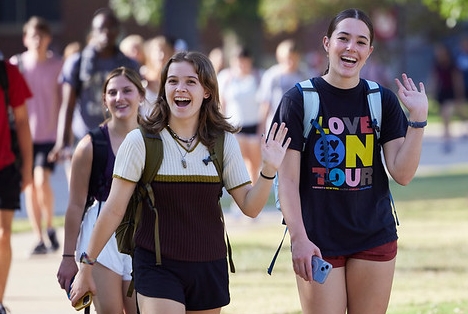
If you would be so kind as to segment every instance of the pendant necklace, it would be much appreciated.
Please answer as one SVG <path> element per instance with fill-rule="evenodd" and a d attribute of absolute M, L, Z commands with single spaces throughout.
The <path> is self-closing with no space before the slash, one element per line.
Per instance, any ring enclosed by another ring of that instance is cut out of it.
<path fill-rule="evenodd" d="M 181 163 L 183 167 L 183 168 L 187 168 L 187 163 L 185 158 L 188 153 L 188 150 L 186 150 L 184 154 L 182 152 L 179 146 L 179 143 L 174 139 L 175 140 L 175 144 L 181 156 Z"/>
<path fill-rule="evenodd" d="M 188 153 L 191 146 L 197 134 L 195 134 L 189 139 L 184 139 L 180 137 L 167 125 L 167 128 L 169 132 L 173 138 L 176 143 L 176 146 L 181 156 L 181 163 L 183 167 L 183 168 L 187 168 L 187 163 L 185 158 Z M 187 144 L 187 149 L 184 154 L 182 152 L 179 146 L 178 140 L 186 144 Z"/>

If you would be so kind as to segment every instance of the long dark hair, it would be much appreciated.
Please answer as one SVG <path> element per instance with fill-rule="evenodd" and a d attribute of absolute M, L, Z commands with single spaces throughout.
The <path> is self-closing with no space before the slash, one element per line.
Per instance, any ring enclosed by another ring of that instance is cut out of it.
<path fill-rule="evenodd" d="M 331 21 L 328 28 L 326 36 L 330 39 L 338 24 L 345 19 L 350 18 L 358 19 L 365 23 L 369 30 L 370 36 L 370 46 L 372 46 L 374 38 L 374 29 L 373 24 L 369 16 L 361 10 L 355 8 L 351 8 L 342 11 L 335 16 Z M 327 68 L 323 74 L 327 74 L 329 70 L 329 65 Z"/>
<path fill-rule="evenodd" d="M 226 131 L 233 133 L 238 132 L 237 128 L 228 123 L 226 119 L 220 111 L 220 106 L 217 76 L 212 64 L 208 57 L 201 53 L 197 52 L 179 52 L 172 56 L 163 69 L 161 73 L 161 82 L 157 99 L 151 114 L 145 119 L 140 122 L 144 129 L 151 133 L 159 133 L 169 124 L 170 108 L 167 102 L 165 87 L 169 68 L 172 63 L 185 62 L 192 64 L 200 82 L 204 89 L 208 92 L 210 96 L 204 100 L 200 109 L 197 133 L 200 140 L 204 145 L 210 148 L 214 146 L 216 138 Z"/>

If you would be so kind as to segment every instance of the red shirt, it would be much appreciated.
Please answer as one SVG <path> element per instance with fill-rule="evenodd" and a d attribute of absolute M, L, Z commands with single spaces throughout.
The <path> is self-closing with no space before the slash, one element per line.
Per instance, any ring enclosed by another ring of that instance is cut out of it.
<path fill-rule="evenodd" d="M 16 66 L 12 65 L 7 61 L 5 61 L 9 87 L 8 91 L 10 100 L 10 105 L 14 108 L 25 105 L 25 101 L 32 96 L 32 94 L 26 82 Z M 0 169 L 2 169 L 14 162 L 15 156 L 11 150 L 11 146 L 9 126 L 7 111 L 5 108 L 5 100 L 3 88 L 0 88 Z"/>

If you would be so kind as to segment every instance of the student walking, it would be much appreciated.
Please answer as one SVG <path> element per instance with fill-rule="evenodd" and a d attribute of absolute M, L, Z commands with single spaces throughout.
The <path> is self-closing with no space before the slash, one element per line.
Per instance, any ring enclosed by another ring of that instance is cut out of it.
<path fill-rule="evenodd" d="M 54 54 L 49 48 L 52 38 L 52 33 L 48 22 L 41 17 L 33 16 L 26 23 L 23 28 L 23 43 L 27 51 L 13 56 L 10 61 L 18 66 L 33 93 L 33 97 L 27 101 L 29 120 L 33 144 L 33 184 L 27 187 L 25 191 L 25 199 L 28 216 L 37 239 L 31 254 L 47 254 L 49 248 L 54 251 L 59 250 L 59 244 L 53 224 L 54 210 L 54 195 L 50 180 L 52 174 L 55 168 L 55 162 L 48 161 L 47 156 L 54 146 L 56 141 L 58 116 L 61 99 L 61 85 L 57 82 L 63 63 L 62 58 Z M 44 225 L 46 228 L 49 244 L 48 248 L 44 239 Z"/>
<path fill-rule="evenodd" d="M 97 177 L 103 180 L 96 180 L 96 176 L 91 177 L 92 171 L 93 158 L 98 151 L 94 152 L 91 136 L 87 135 L 80 141 L 72 158 L 71 172 L 70 193 L 69 201 L 65 218 L 65 234 L 63 256 L 57 275 L 60 286 L 68 292 L 72 279 L 78 271 L 77 263 L 81 253 L 87 248 L 94 225 L 107 198 L 112 182 L 112 170 L 114 166 L 115 155 L 128 132 L 136 128 L 139 105 L 144 101 L 145 91 L 141 83 L 140 75 L 133 70 L 123 67 L 119 67 L 111 72 L 105 81 L 102 92 L 103 101 L 110 118 L 97 128 L 105 135 L 107 163 L 101 170 Z M 93 269 L 93 277 L 98 286 L 93 301 L 97 313 L 122 313 L 131 314 L 136 313 L 136 303 L 134 295 L 130 298 L 126 295 L 131 279 L 132 264 L 131 257 L 118 252 L 116 238 L 112 235 L 98 257 L 99 261 Z M 92 196 L 92 205 L 87 208 L 88 196 Z M 102 182 L 100 186 L 96 186 L 98 182 Z M 89 186 L 94 186 L 91 192 Z"/>
<path fill-rule="evenodd" d="M 32 95 L 26 82 L 17 67 L 8 62 L 3 60 L 3 55 L 0 51 L 0 78 L 3 82 L 0 87 L 0 314 L 6 314 L 7 312 L 3 304 L 3 299 L 5 292 L 12 259 L 12 253 L 11 240 L 12 226 L 15 210 L 20 210 L 20 195 L 23 190 L 32 183 L 32 151 L 33 149 L 26 102 Z M 21 168 L 17 168 L 15 161 L 17 157 L 12 149 L 12 139 L 10 135 L 8 111 L 9 105 L 11 107 L 17 132 L 17 143 L 21 157 Z M 8 88 L 3 87 L 7 84 Z"/>
<path fill-rule="evenodd" d="M 219 110 L 219 99 L 216 73 L 207 56 L 197 52 L 181 52 L 174 55 L 164 67 L 157 103 L 148 119 L 141 124 L 146 132 L 160 135 L 164 149 L 162 163 L 152 185 L 158 215 L 161 258 L 161 264 L 157 266 L 155 250 L 155 212 L 144 207 L 135 237 L 135 249 L 133 261 L 133 272 L 138 303 L 141 313 L 184 313 L 194 311 L 201 313 L 220 313 L 222 307 L 229 303 L 227 248 L 224 239 L 224 224 L 220 217 L 221 209 L 218 202 L 223 184 L 246 216 L 254 217 L 258 215 L 269 197 L 274 176 L 283 158 L 290 139 L 285 139 L 287 129 L 284 124 L 280 126 L 274 125 L 269 135 L 262 140 L 262 168 L 259 180 L 252 186 L 237 142 L 233 134 L 236 129 L 228 123 Z M 119 149 L 115 163 L 112 188 L 96 224 L 87 250 L 82 253 L 82 265 L 72 286 L 71 301 L 74 305 L 85 292 L 99 293 L 92 275 L 99 253 L 122 219 L 128 202 L 145 166 L 145 145 L 141 130 L 134 130 L 129 133 Z M 222 183 L 214 163 L 209 157 L 209 151 L 220 136 L 224 136 L 224 145 Z"/>
<path fill-rule="evenodd" d="M 120 22 L 113 12 L 107 8 L 102 8 L 95 12 L 92 20 L 90 33 L 87 45 L 80 51 L 72 55 L 65 60 L 61 76 L 61 80 L 63 84 L 62 93 L 63 97 L 59 115 L 56 144 L 48 157 L 53 161 L 69 157 L 73 142 L 73 137 L 80 140 L 90 130 L 104 121 L 104 115 L 101 98 L 101 88 L 109 72 L 121 65 L 138 71 L 140 65 L 135 61 L 125 56 L 119 49 L 117 45 L 117 39 L 120 32 Z"/>
<path fill-rule="evenodd" d="M 395 78 L 399 98 L 410 114 L 406 117 L 395 94 L 389 89 L 381 87 L 382 122 L 380 126 L 380 138 L 372 127 L 370 111 L 367 101 L 367 82 L 360 78 L 360 72 L 373 50 L 374 35 L 372 22 L 366 14 L 357 9 L 346 9 L 333 18 L 323 39 L 323 46 L 328 55 L 329 63 L 328 69 L 323 76 L 311 78 L 320 98 L 320 103 L 317 123 L 311 132 L 303 152 L 303 128 L 304 106 L 302 93 L 295 87 L 289 90 L 283 97 L 273 120 L 277 123 L 286 123 L 292 140 L 279 171 L 279 194 L 282 212 L 290 234 L 293 266 L 295 274 L 303 313 L 332 313 L 371 314 L 386 313 L 392 285 L 397 251 L 397 233 L 386 169 L 395 181 L 403 186 L 409 184 L 417 169 L 420 157 L 424 127 L 427 123 L 428 103 L 423 83 L 416 85 L 406 74 L 402 74 L 401 81 Z M 334 266 L 324 285 L 313 281 L 311 260 L 314 255 L 321 257 Z M 386 170 L 381 157 L 383 150 Z"/>

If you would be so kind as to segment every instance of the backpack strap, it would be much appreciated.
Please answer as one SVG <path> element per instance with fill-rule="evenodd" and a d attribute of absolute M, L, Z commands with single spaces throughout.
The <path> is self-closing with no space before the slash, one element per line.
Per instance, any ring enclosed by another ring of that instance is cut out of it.
<path fill-rule="evenodd" d="M 93 153 L 91 173 L 90 178 L 88 185 L 88 194 L 85 209 L 92 205 L 94 201 L 94 195 L 98 195 L 104 187 L 105 183 L 104 169 L 106 168 L 107 164 L 107 158 L 108 142 L 103 130 L 99 126 L 90 130 L 88 133 L 90 135 L 93 149 Z"/>
<path fill-rule="evenodd" d="M 316 89 L 313 84 L 312 79 L 308 79 L 303 81 L 296 84 L 296 87 L 302 92 L 303 96 L 304 113 L 303 124 L 304 128 L 303 133 L 303 147 L 302 151 L 304 151 L 307 139 L 312 128 L 314 120 L 317 118 L 319 110 L 319 105 L 320 101 L 319 99 L 319 95 Z"/>
<path fill-rule="evenodd" d="M 214 148 L 209 150 L 210 153 L 209 160 L 213 162 L 215 166 L 219 176 L 222 186 L 224 186 L 223 179 L 223 167 L 224 149 L 225 133 L 224 133 L 216 139 L 215 143 Z M 235 266 L 233 260 L 232 253 L 232 249 L 229 238 L 226 228 L 224 215 L 220 201 L 222 194 L 222 188 L 221 188 L 218 201 L 219 206 L 220 210 L 220 217 L 222 221 L 225 230 L 226 240 L 230 270 L 233 273 L 235 273 Z M 208 163 L 204 160 L 205 164 Z"/>
<path fill-rule="evenodd" d="M 380 129 L 382 118 L 382 108 L 381 93 L 381 89 L 379 84 L 375 82 L 370 80 L 366 80 L 367 85 L 368 89 L 367 94 L 367 98 L 370 111 L 371 114 L 372 126 L 376 133 L 377 139 L 380 139 L 380 135 L 381 127 Z"/>
<path fill-rule="evenodd" d="M 163 156 L 163 146 L 161 138 L 159 134 L 149 133 L 140 126 L 138 126 L 143 136 L 146 150 L 145 165 L 143 172 L 137 187 L 139 190 L 142 197 L 135 214 L 135 231 L 139 224 L 142 207 L 141 201 L 146 200 L 149 207 L 155 212 L 155 228 L 154 235 L 156 259 L 156 264 L 161 265 L 161 253 L 159 233 L 159 216 L 157 210 L 154 205 L 155 201 L 152 186 L 151 184 L 157 174 L 162 162 Z"/>

